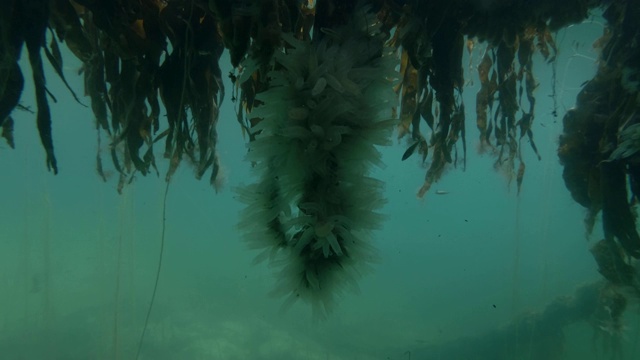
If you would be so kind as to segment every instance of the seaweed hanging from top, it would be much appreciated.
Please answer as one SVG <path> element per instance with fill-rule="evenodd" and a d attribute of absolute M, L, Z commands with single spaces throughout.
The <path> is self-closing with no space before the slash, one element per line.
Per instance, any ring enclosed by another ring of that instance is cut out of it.
<path fill-rule="evenodd" d="M 462 65 L 463 48 L 467 45 L 470 54 L 478 42 L 486 42 L 486 49 L 477 68 L 481 86 L 476 96 L 476 125 L 479 131 L 480 152 L 490 151 L 496 155 L 495 167 L 503 170 L 510 180 L 515 177 L 519 192 L 524 177 L 525 165 L 519 145 L 525 137 L 536 155 L 540 159 L 533 137 L 532 124 L 534 119 L 535 99 L 533 92 L 537 85 L 533 74 L 532 55 L 537 50 L 548 61 L 553 63 L 557 51 L 551 32 L 555 28 L 584 18 L 590 5 L 573 8 L 574 14 L 559 19 L 548 7 L 552 4 L 543 3 L 533 12 L 528 6 L 499 1 L 489 2 L 484 6 L 475 2 L 459 1 L 444 3 L 411 1 L 402 9 L 397 31 L 390 43 L 401 51 L 401 64 L 402 84 L 395 89 L 401 96 L 399 138 L 410 134 L 409 146 L 402 160 L 409 158 L 416 151 L 421 155 L 423 163 L 430 161 L 424 182 L 417 195 L 423 197 L 433 184 L 439 180 L 448 164 L 465 166 L 467 148 L 464 105 L 461 99 L 464 83 Z M 423 120 L 427 126 L 426 133 L 419 127 Z M 461 146 L 461 157 L 458 152 L 458 141 Z M 515 159 L 520 163 L 516 168 Z"/>
<path fill-rule="evenodd" d="M 28 0 L 8 5 L 14 12 L 5 12 L 1 21 L 3 65 L 0 99 L 0 121 L 4 122 L 19 102 L 23 81 L 17 61 L 23 43 L 27 44 L 36 90 L 38 128 L 47 154 L 47 165 L 57 173 L 44 73 L 39 53 L 42 47 L 54 69 L 65 83 L 58 41 L 66 43 L 69 48 L 82 62 L 86 94 L 90 99 L 98 130 L 105 132 L 108 138 L 108 148 L 114 167 L 120 174 L 119 190 L 137 171 L 144 175 L 156 168 L 153 144 L 165 137 L 165 157 L 170 159 L 167 180 L 172 176 L 184 155 L 194 164 L 197 179 L 202 177 L 207 170 L 211 170 L 210 180 L 213 185 L 218 185 L 219 163 L 216 151 L 218 108 L 225 95 L 218 63 L 224 48 L 216 20 L 206 4 L 188 0 L 161 1 L 157 0 L 104 2 L 91 0 L 56 0 L 46 1 Z M 169 128 L 160 133 L 160 111 L 159 94 L 167 110 Z M 96 157 L 96 166 L 102 178 L 106 178 L 100 148 Z M 50 50 L 45 43 L 45 32 L 51 26 Z"/>
<path fill-rule="evenodd" d="M 558 152 L 565 182 L 574 199 L 588 209 L 587 224 L 590 230 L 601 213 L 605 238 L 591 250 L 603 275 L 615 286 L 637 287 L 637 275 L 629 270 L 633 259 L 640 257 L 640 238 L 636 229 L 635 206 L 640 195 L 640 118 L 638 114 L 640 79 L 639 0 L 583 0 L 520 2 L 505 0 L 476 1 L 372 0 L 363 3 L 369 12 L 364 16 L 353 0 L 135 0 L 9 0 L 0 16 L 0 136 L 14 148 L 12 110 L 23 107 L 19 104 L 25 81 L 18 60 L 25 44 L 36 90 L 36 124 L 49 169 L 57 173 L 49 100 L 56 98 L 47 89 L 41 52 L 64 83 L 63 60 L 58 43 L 64 43 L 83 64 L 84 89 L 95 118 L 98 145 L 107 144 L 96 153 L 96 168 L 101 178 L 107 180 L 103 156 L 106 152 L 119 176 L 119 190 L 137 174 L 157 173 L 154 144 L 163 140 L 168 169 L 165 178 L 168 182 L 185 157 L 193 166 L 196 178 L 207 177 L 216 188 L 220 182 L 220 162 L 217 152 L 219 108 L 225 95 L 219 63 L 226 47 L 234 70 L 230 75 L 238 119 L 249 144 L 249 158 L 262 175 L 262 181 L 239 191 L 242 200 L 250 204 L 244 218 L 262 220 L 245 224 L 248 232 L 267 233 L 267 242 L 251 238 L 249 243 L 267 250 L 264 257 L 287 254 L 280 286 L 286 296 L 311 300 L 322 313 L 354 276 L 340 276 L 342 269 L 372 261 L 373 253 L 367 246 L 367 232 L 379 225 L 382 184 L 368 177 L 369 165 L 380 165 L 375 146 L 388 143 L 390 121 L 373 113 L 390 104 L 388 92 L 394 89 L 399 100 L 396 125 L 399 138 L 408 139 L 402 161 L 418 154 L 428 167 L 418 195 L 423 197 L 449 166 L 465 166 L 469 125 L 462 97 L 465 83 L 462 58 L 466 47 L 471 55 L 477 45 L 486 48 L 476 66 L 481 88 L 476 94 L 475 121 L 480 151 L 495 155 L 495 167 L 502 170 L 520 191 L 526 174 L 522 142 L 528 142 L 539 160 L 533 132 L 536 108 L 533 56 L 537 53 L 553 64 L 557 53 L 553 32 L 586 19 L 591 9 L 606 5 L 606 27 L 597 75 L 583 86 L 574 107 L 565 114 Z M 398 63 L 401 69 L 395 86 L 384 78 Z M 161 102 L 166 110 L 166 122 L 161 115 Z M 382 43 L 396 51 L 397 59 Z M 351 25 L 357 32 L 344 34 Z"/>
<path fill-rule="evenodd" d="M 615 304 L 610 305 L 610 323 L 599 327 L 618 340 L 624 332 L 622 317 L 629 295 L 637 298 L 640 293 L 640 283 L 635 265 L 640 257 L 640 236 L 637 230 L 637 218 L 635 210 L 640 189 L 638 185 L 639 178 L 640 124 L 640 45 L 640 30 L 636 25 L 640 19 L 640 1 L 613 1 L 602 14 L 607 21 L 602 38 L 595 43 L 602 46 L 596 76 L 584 84 L 576 99 L 576 105 L 563 116 L 563 132 L 559 140 L 558 156 L 563 166 L 563 179 L 574 200 L 586 208 L 588 212 L 585 220 L 589 233 L 594 228 L 597 215 L 601 214 L 604 237 L 591 248 L 591 252 L 603 277 L 608 280 L 608 291 L 614 295 Z M 613 352 L 620 352 L 620 344 L 616 342 Z"/>
<path fill-rule="evenodd" d="M 640 47 L 626 45 L 637 43 L 640 39 L 640 30 L 630 24 L 640 19 L 640 10 L 634 6 L 637 2 L 613 2 L 603 14 L 609 25 L 603 36 L 606 43 L 599 58 L 597 75 L 585 84 L 577 97 L 576 107 L 568 111 L 563 120 L 563 130 L 558 150 L 558 155 L 564 167 L 563 176 L 566 185 L 575 200 L 588 209 L 587 224 L 590 231 L 594 226 L 597 214 L 601 212 L 605 237 L 609 241 L 615 241 L 628 255 L 636 258 L 640 258 L 640 238 L 636 229 L 636 217 L 632 208 L 639 194 L 637 165 L 639 144 L 636 140 L 640 116 L 637 111 L 640 104 L 640 67 Z M 628 188 L 632 191 L 629 197 Z"/>
<path fill-rule="evenodd" d="M 210 183 L 217 185 L 220 166 L 215 149 L 217 141 L 216 123 L 224 92 L 218 63 L 224 47 L 229 50 L 232 66 L 242 68 L 241 76 L 232 75 L 238 120 L 251 142 L 255 136 L 250 129 L 257 121 L 245 114 L 258 104 L 254 96 L 265 89 L 269 64 L 274 52 L 282 49 L 281 33 L 290 32 L 299 40 L 325 37 L 323 30 L 347 23 L 355 1 L 243 0 L 156 0 L 103 2 L 94 0 L 27 0 L 8 7 L 15 13 L 5 13 L 2 22 L 3 71 L 0 116 L 2 123 L 18 103 L 23 81 L 16 59 L 25 35 L 33 34 L 31 42 L 45 48 L 45 31 L 48 25 L 55 31 L 47 57 L 62 76 L 58 41 L 64 42 L 83 63 L 86 94 L 90 97 L 97 128 L 107 136 L 107 150 L 120 177 L 120 188 L 138 172 L 145 175 L 157 167 L 152 145 L 164 138 L 164 155 L 169 161 L 168 180 L 185 156 L 195 167 L 196 178 L 210 170 Z M 401 96 L 399 135 L 411 134 L 404 160 L 417 152 L 430 163 L 420 195 L 439 179 L 447 165 L 465 162 L 467 131 L 462 93 L 464 83 L 461 60 L 464 46 L 485 41 L 488 47 L 478 68 L 482 87 L 476 102 L 476 124 L 480 132 L 481 149 L 496 152 L 496 164 L 521 185 L 525 168 L 518 144 L 525 137 L 536 152 L 532 129 L 535 99 L 532 93 L 536 85 L 532 70 L 531 56 L 535 50 L 553 62 L 555 49 L 551 32 L 586 18 L 589 9 L 601 3 L 595 0 L 542 1 L 533 6 L 501 0 L 482 2 L 459 0 L 448 2 L 397 0 L 370 0 L 369 4 L 381 24 L 381 33 L 394 37 L 389 44 L 401 50 L 402 84 L 396 89 Z M 44 76 L 35 70 L 39 105 L 38 125 L 50 168 L 56 168 Z M 161 129 L 159 100 L 167 109 L 167 129 Z M 101 177 L 106 178 L 100 150 L 96 165 Z M 38 9 L 37 16 L 24 14 L 27 5 Z M 38 69 L 38 58 L 33 45 L 33 65 Z M 29 18 L 29 27 L 14 20 L 22 18 Z"/>

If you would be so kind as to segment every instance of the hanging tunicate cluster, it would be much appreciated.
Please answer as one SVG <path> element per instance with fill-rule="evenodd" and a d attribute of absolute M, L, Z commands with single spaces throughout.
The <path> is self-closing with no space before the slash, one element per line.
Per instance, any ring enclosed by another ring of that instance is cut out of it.
<path fill-rule="evenodd" d="M 356 280 L 376 257 L 370 238 L 371 232 L 379 227 L 384 217 L 376 211 L 385 203 L 382 194 L 383 183 L 368 176 L 372 166 L 382 166 L 377 146 L 388 144 L 394 121 L 390 116 L 397 99 L 392 91 L 396 60 L 383 45 L 381 38 L 375 36 L 377 29 L 375 17 L 359 8 L 351 25 L 328 33 L 318 42 L 303 42 L 290 35 L 282 36 L 287 44 L 286 52 L 275 54 L 275 70 L 268 73 L 270 88 L 255 96 L 263 105 L 252 110 L 251 117 L 260 119 L 253 129 L 257 138 L 250 143 L 248 157 L 260 174 L 258 183 L 239 189 L 240 199 L 247 205 L 240 225 L 251 247 L 263 249 L 257 260 L 269 259 L 279 268 L 276 294 L 287 297 L 287 305 L 300 298 L 311 303 L 315 314 L 321 316 L 327 313 L 343 289 L 356 287 Z"/>

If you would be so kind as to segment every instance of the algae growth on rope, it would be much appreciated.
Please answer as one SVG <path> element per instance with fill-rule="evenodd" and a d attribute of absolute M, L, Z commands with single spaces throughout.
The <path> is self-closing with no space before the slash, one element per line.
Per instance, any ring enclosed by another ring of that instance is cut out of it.
<path fill-rule="evenodd" d="M 165 142 L 161 157 L 169 164 L 164 179 L 169 182 L 183 160 L 192 164 L 196 178 L 206 177 L 218 189 L 222 158 L 216 149 L 220 137 L 248 142 L 247 164 L 261 177 L 259 182 L 237 189 L 237 198 L 247 205 L 240 225 L 250 247 L 262 250 L 257 260 L 268 259 L 279 267 L 276 291 L 290 302 L 300 298 L 311 303 L 318 314 L 325 314 L 345 289 L 356 288 L 358 278 L 375 259 L 375 251 L 368 241 L 370 232 L 381 226 L 382 183 L 370 177 L 371 168 L 382 166 L 377 147 L 392 142 L 393 129 L 406 148 L 398 162 L 417 156 L 426 169 L 424 179 L 415 179 L 419 197 L 425 197 L 447 168 L 466 167 L 468 131 L 476 125 L 480 151 L 493 156 L 495 166 L 522 192 L 528 187 L 523 151 L 530 151 L 540 160 L 533 130 L 536 119 L 536 80 L 532 59 L 539 55 L 555 70 L 557 51 L 555 32 L 588 18 L 590 10 L 602 9 L 607 27 L 597 46 L 601 51 L 597 75 L 583 86 L 574 108 L 561 115 L 555 106 L 553 116 L 564 116 L 558 156 L 564 167 L 563 179 L 574 200 L 587 209 L 587 228 L 591 229 L 600 213 L 605 237 L 591 250 L 601 273 L 615 288 L 638 290 L 636 265 L 640 250 L 635 213 L 638 192 L 638 117 L 640 73 L 639 29 L 640 7 L 637 0 L 585 0 L 521 2 L 502 0 L 426 1 L 422 0 L 318 1 L 280 0 L 144 0 L 140 1 L 52 0 L 9 0 L 0 16 L 0 133 L 10 147 L 21 146 L 14 141 L 12 111 L 33 110 L 48 169 L 58 173 L 55 130 L 65 124 L 51 117 L 49 102 L 57 96 L 47 89 L 42 53 L 65 84 L 61 43 L 81 61 L 85 97 L 76 97 L 79 106 L 89 106 L 94 115 L 98 143 L 109 145 L 92 156 L 99 176 L 106 181 L 109 167 L 118 174 L 120 191 L 139 174 L 157 173 L 156 142 Z M 473 118 L 462 100 L 465 86 L 463 55 L 484 48 L 481 57 L 469 60 L 480 81 Z M 19 102 L 26 81 L 18 61 L 25 46 L 31 68 L 37 108 L 32 110 Z M 242 135 L 218 133 L 219 108 L 224 101 L 233 101 Z M 226 50 L 233 66 L 231 96 L 225 96 L 220 61 Z"/>

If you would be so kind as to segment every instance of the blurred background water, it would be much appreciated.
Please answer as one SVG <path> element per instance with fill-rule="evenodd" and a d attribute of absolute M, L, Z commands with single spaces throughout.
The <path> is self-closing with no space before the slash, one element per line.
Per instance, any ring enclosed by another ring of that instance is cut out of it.
<path fill-rule="evenodd" d="M 388 220 L 372 240 L 383 258 L 373 274 L 360 281 L 360 293 L 346 296 L 326 322 L 312 322 L 309 309 L 301 303 L 286 313 L 280 311 L 281 300 L 268 297 L 274 278 L 267 264 L 250 265 L 255 253 L 245 248 L 236 226 L 241 205 L 234 199 L 233 187 L 252 182 L 251 164 L 243 160 L 247 148 L 228 95 L 223 104 L 219 124 L 219 150 L 226 180 L 224 189 L 217 195 L 206 181 L 194 181 L 193 170 L 184 162 L 170 184 L 167 203 L 164 261 L 156 299 L 140 359 L 428 359 L 424 349 L 461 338 L 488 333 L 518 319 L 523 314 L 539 311 L 559 296 L 572 294 L 577 286 L 601 279 L 588 248 L 602 236 L 598 231 L 587 237 L 583 223 L 585 212 L 571 198 L 564 185 L 556 150 L 564 113 L 573 103 L 582 83 L 594 76 L 598 54 L 590 46 L 603 32 L 603 24 L 596 18 L 557 33 L 559 52 L 556 81 L 558 116 L 554 116 L 552 66 L 537 55 L 534 70 L 538 83 L 534 135 L 542 158 L 539 162 L 525 141 L 521 145 L 528 168 L 520 195 L 501 173 L 493 169 L 493 157 L 477 155 L 477 129 L 467 126 L 468 157 L 466 170 L 452 168 L 422 201 L 415 198 L 425 173 L 415 156 L 401 163 L 405 143 L 383 149 L 385 167 L 374 174 L 386 182 Z M 48 87 L 59 101 L 52 105 L 53 133 L 60 171 L 56 177 L 47 172 L 32 113 L 14 111 L 16 150 L 0 143 L 0 359 L 134 359 L 153 287 L 160 248 L 165 183 L 162 176 L 139 176 L 118 195 L 116 174 L 104 184 L 95 171 L 96 129 L 91 110 L 76 103 L 52 70 L 47 68 Z M 565 359 L 611 359 L 600 341 L 592 339 L 593 327 L 584 321 L 565 329 Z M 477 44 L 470 60 L 468 54 L 463 62 L 469 83 L 463 88 L 468 121 L 475 119 L 475 95 L 479 87 L 476 68 L 486 45 Z M 639 357 L 640 323 L 635 305 L 627 311 L 623 359 Z M 76 73 L 81 64 L 65 51 L 65 71 L 72 88 L 81 93 L 82 80 Z M 21 103 L 34 109 L 33 88 L 28 80 Z M 21 64 L 27 80 L 32 76 L 24 55 Z M 160 161 L 160 174 L 164 174 L 167 163 Z M 232 88 L 225 76 L 227 94 Z M 232 70 L 227 62 L 222 73 Z M 436 195 L 434 189 L 448 194 Z"/>

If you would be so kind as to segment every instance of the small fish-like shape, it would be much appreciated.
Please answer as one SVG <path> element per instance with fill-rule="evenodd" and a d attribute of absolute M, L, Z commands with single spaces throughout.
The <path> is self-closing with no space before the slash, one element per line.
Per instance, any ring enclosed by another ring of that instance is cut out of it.
<path fill-rule="evenodd" d="M 440 195 L 444 195 L 449 194 L 449 191 L 443 190 L 437 190 L 436 189 L 435 194 Z"/>

